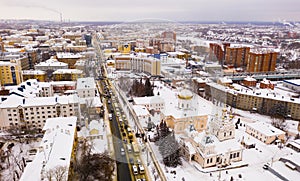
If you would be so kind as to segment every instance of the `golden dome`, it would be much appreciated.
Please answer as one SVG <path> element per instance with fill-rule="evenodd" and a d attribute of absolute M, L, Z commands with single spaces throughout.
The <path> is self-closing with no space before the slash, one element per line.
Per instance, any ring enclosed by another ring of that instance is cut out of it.
<path fill-rule="evenodd" d="M 184 89 L 178 94 L 178 98 L 182 99 L 189 100 L 193 98 L 193 96 L 192 92 L 186 89 Z"/>

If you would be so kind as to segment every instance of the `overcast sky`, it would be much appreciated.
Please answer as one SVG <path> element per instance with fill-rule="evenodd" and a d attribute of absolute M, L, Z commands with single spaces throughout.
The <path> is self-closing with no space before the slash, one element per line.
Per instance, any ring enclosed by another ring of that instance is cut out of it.
<path fill-rule="evenodd" d="M 64 20 L 79 21 L 132 21 L 144 19 L 161 19 L 175 21 L 274 21 L 283 20 L 300 21 L 300 0 L 216 0 L 140 0 L 55 0 L 0 0 L 0 19 L 28 19 L 47 20 L 60 21 L 60 11 Z"/>

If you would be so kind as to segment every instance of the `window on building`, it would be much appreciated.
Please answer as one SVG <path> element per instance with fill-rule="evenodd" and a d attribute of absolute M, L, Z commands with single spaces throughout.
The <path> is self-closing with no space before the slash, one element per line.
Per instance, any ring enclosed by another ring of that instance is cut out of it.
<path fill-rule="evenodd" d="M 238 151 L 236 157 L 239 157 L 239 153 L 240 154 Z"/>

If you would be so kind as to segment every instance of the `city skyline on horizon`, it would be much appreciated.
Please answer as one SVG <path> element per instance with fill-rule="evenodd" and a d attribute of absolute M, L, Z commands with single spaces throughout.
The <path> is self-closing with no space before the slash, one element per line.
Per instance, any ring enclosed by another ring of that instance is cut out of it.
<path fill-rule="evenodd" d="M 73 0 L 72 2 L 65 0 L 40 1 L 36 0 L 29 0 L 25 1 L 17 0 L 0 0 L 0 15 L 1 19 L 26 19 L 39 20 L 62 21 L 89 21 L 93 22 L 109 21 L 124 22 L 138 21 L 146 19 L 153 19 L 177 22 L 196 21 L 223 21 L 227 22 L 234 21 L 240 22 L 245 21 L 263 22 L 294 21 L 300 21 L 300 11 L 296 8 L 300 6 L 300 1 L 294 0 L 281 1 L 279 0 L 261 2 L 257 0 L 247 2 L 235 0 L 228 0 L 225 2 L 221 0 L 195 0 L 179 1 L 175 2 L 168 0 L 163 1 L 153 0 L 150 2 L 143 2 L 135 0 L 125 3 L 119 0 L 111 1 L 100 1 L 90 0 L 86 3 L 79 0 Z"/>

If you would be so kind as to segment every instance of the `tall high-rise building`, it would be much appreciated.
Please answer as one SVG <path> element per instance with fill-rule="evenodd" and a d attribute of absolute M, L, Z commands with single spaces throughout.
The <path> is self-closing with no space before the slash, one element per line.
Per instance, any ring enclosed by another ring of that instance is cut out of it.
<path fill-rule="evenodd" d="M 278 54 L 278 52 L 270 51 L 261 51 L 253 50 L 249 52 L 249 53 L 247 65 L 247 72 L 262 72 L 275 71 L 276 62 Z"/>
<path fill-rule="evenodd" d="M 176 41 L 176 33 L 172 31 L 166 31 L 162 33 L 162 37 L 163 39 L 167 39 L 171 40 Z"/>
<path fill-rule="evenodd" d="M 250 47 L 245 47 L 241 46 L 237 47 L 232 47 L 228 46 L 227 48 L 226 46 L 225 62 L 223 63 L 229 66 L 232 66 L 236 68 L 242 67 L 241 68 L 248 66 L 247 65 L 247 61 L 248 55 L 250 51 Z"/>
<path fill-rule="evenodd" d="M 210 45 L 210 56 L 213 57 L 215 56 L 216 58 L 219 62 L 219 63 L 223 65 L 223 61 L 225 60 L 226 51 L 227 47 L 230 47 L 230 43 L 221 43 L 223 44 L 217 43 L 212 43 L 208 44 Z"/>

